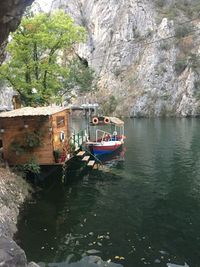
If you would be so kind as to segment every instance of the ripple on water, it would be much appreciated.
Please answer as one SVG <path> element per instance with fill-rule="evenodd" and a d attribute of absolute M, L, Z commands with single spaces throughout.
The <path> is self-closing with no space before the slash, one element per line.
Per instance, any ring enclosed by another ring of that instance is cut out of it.
<path fill-rule="evenodd" d="M 35 204 L 25 207 L 19 223 L 19 230 L 16 236 L 17 241 L 26 251 L 29 261 L 33 260 L 37 262 L 43 261 L 48 266 L 79 266 L 83 257 L 99 255 L 107 264 L 113 262 L 125 267 L 142 267 L 147 265 L 162 267 L 199 267 L 200 259 L 200 193 L 200 123 L 199 119 L 189 120 L 162 119 L 158 120 L 139 120 L 135 119 L 127 121 L 125 126 L 127 138 L 125 143 L 126 149 L 123 162 L 118 163 L 114 161 L 107 164 L 111 170 L 104 172 L 93 172 L 67 187 L 55 182 L 58 177 L 54 177 L 54 184 L 44 188 L 35 198 Z"/>

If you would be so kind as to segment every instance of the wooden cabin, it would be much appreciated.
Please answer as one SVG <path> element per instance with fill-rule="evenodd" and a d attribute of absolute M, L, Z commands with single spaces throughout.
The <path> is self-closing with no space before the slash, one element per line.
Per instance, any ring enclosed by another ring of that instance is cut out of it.
<path fill-rule="evenodd" d="M 59 162 L 64 161 L 65 157 L 69 150 L 69 140 L 70 136 L 69 125 L 69 116 L 70 110 L 65 107 L 25 107 L 14 110 L 0 113 L 0 137 L 4 160 L 8 162 L 11 165 L 29 163 L 33 161 L 38 163 L 40 165 L 49 165 L 54 164 L 59 161 Z"/>

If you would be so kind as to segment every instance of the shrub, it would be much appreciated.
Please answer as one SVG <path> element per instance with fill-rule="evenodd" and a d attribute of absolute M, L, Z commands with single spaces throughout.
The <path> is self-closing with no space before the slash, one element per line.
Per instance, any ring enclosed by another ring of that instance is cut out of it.
<path fill-rule="evenodd" d="M 184 25 L 180 25 L 175 28 L 175 35 L 178 39 L 181 38 L 185 37 L 186 36 L 192 31 L 192 27 L 191 26 L 187 24 L 182 24 Z"/>
<path fill-rule="evenodd" d="M 196 80 L 198 81 L 195 81 L 194 86 L 195 90 L 195 94 L 194 94 L 196 99 L 199 100 L 200 100 L 200 80 Z"/>
<path fill-rule="evenodd" d="M 169 42 L 165 41 L 161 43 L 160 46 L 161 49 L 166 51 L 170 50 L 171 46 Z"/>
<path fill-rule="evenodd" d="M 166 2 L 165 0 L 156 0 L 155 3 L 155 5 L 159 8 L 163 8 L 165 6 Z"/>
<path fill-rule="evenodd" d="M 41 170 L 40 171 L 40 167 L 38 163 L 33 159 L 30 160 L 30 161 L 24 164 L 22 164 L 18 165 L 14 168 L 22 174 L 22 176 L 26 176 L 26 174 L 31 173 L 35 174 L 39 174 Z"/>
<path fill-rule="evenodd" d="M 116 109 L 117 105 L 117 101 L 115 97 L 114 96 L 110 96 L 107 102 L 106 102 L 102 105 L 103 111 L 103 112 L 105 115 L 109 115 L 113 113 Z"/>
<path fill-rule="evenodd" d="M 187 60 L 185 59 L 181 60 L 177 60 L 177 62 L 175 64 L 175 70 L 178 75 L 179 75 L 184 71 L 187 66 Z"/>
<path fill-rule="evenodd" d="M 189 65 L 193 70 L 194 71 L 198 73 L 200 72 L 200 57 L 198 55 L 194 54 L 191 53 L 189 59 Z"/>
<path fill-rule="evenodd" d="M 55 160 L 55 162 L 58 162 L 61 156 L 61 154 L 60 150 L 54 150 L 53 153 Z"/>

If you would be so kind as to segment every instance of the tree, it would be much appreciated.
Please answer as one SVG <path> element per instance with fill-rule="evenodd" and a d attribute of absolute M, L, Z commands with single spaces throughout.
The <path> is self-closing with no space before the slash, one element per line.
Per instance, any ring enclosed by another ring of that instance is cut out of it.
<path fill-rule="evenodd" d="M 93 91 L 97 89 L 96 84 L 97 77 L 96 76 L 94 70 L 88 67 L 88 65 L 87 61 L 83 59 L 78 56 L 77 56 L 70 60 L 67 65 L 69 70 L 68 76 L 63 81 L 63 90 L 60 91 L 61 95 L 63 95 L 65 99 L 69 99 L 74 96 L 74 92 L 81 94 L 84 93 Z"/>
<path fill-rule="evenodd" d="M 57 11 L 50 15 L 44 13 L 40 13 L 33 17 L 24 17 L 17 31 L 12 35 L 12 39 L 7 48 L 9 59 L 0 68 L 0 78 L 3 78 L 8 81 L 13 88 L 18 92 L 24 105 L 46 105 L 59 99 L 59 90 L 63 91 L 64 89 L 65 82 L 70 73 L 70 71 L 66 64 L 61 64 L 62 52 L 72 50 L 73 46 L 78 43 L 85 40 L 86 35 L 84 28 L 74 24 L 73 20 L 63 11 Z"/>

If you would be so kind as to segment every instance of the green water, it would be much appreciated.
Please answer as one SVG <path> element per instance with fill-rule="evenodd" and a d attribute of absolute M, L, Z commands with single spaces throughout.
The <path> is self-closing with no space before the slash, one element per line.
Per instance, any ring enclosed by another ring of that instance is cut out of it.
<path fill-rule="evenodd" d="M 48 263 L 57 262 L 75 262 L 85 255 L 86 251 L 94 249 L 100 252 L 95 254 L 99 256 L 105 261 L 110 259 L 114 262 L 119 263 L 126 267 L 154 266 L 163 267 L 170 263 L 181 265 L 187 264 L 191 267 L 200 267 L 200 119 L 135 119 L 126 121 L 125 130 L 127 138 L 126 143 L 125 161 L 115 162 L 110 162 L 110 171 L 105 173 L 91 172 L 68 186 L 64 186 L 57 181 L 57 176 L 53 177 L 53 181 L 40 191 L 36 193 L 33 200 L 25 206 L 19 224 L 19 230 L 16 236 L 17 241 L 25 250 L 29 260 Z M 122 256 L 121 260 L 115 256 Z"/>

